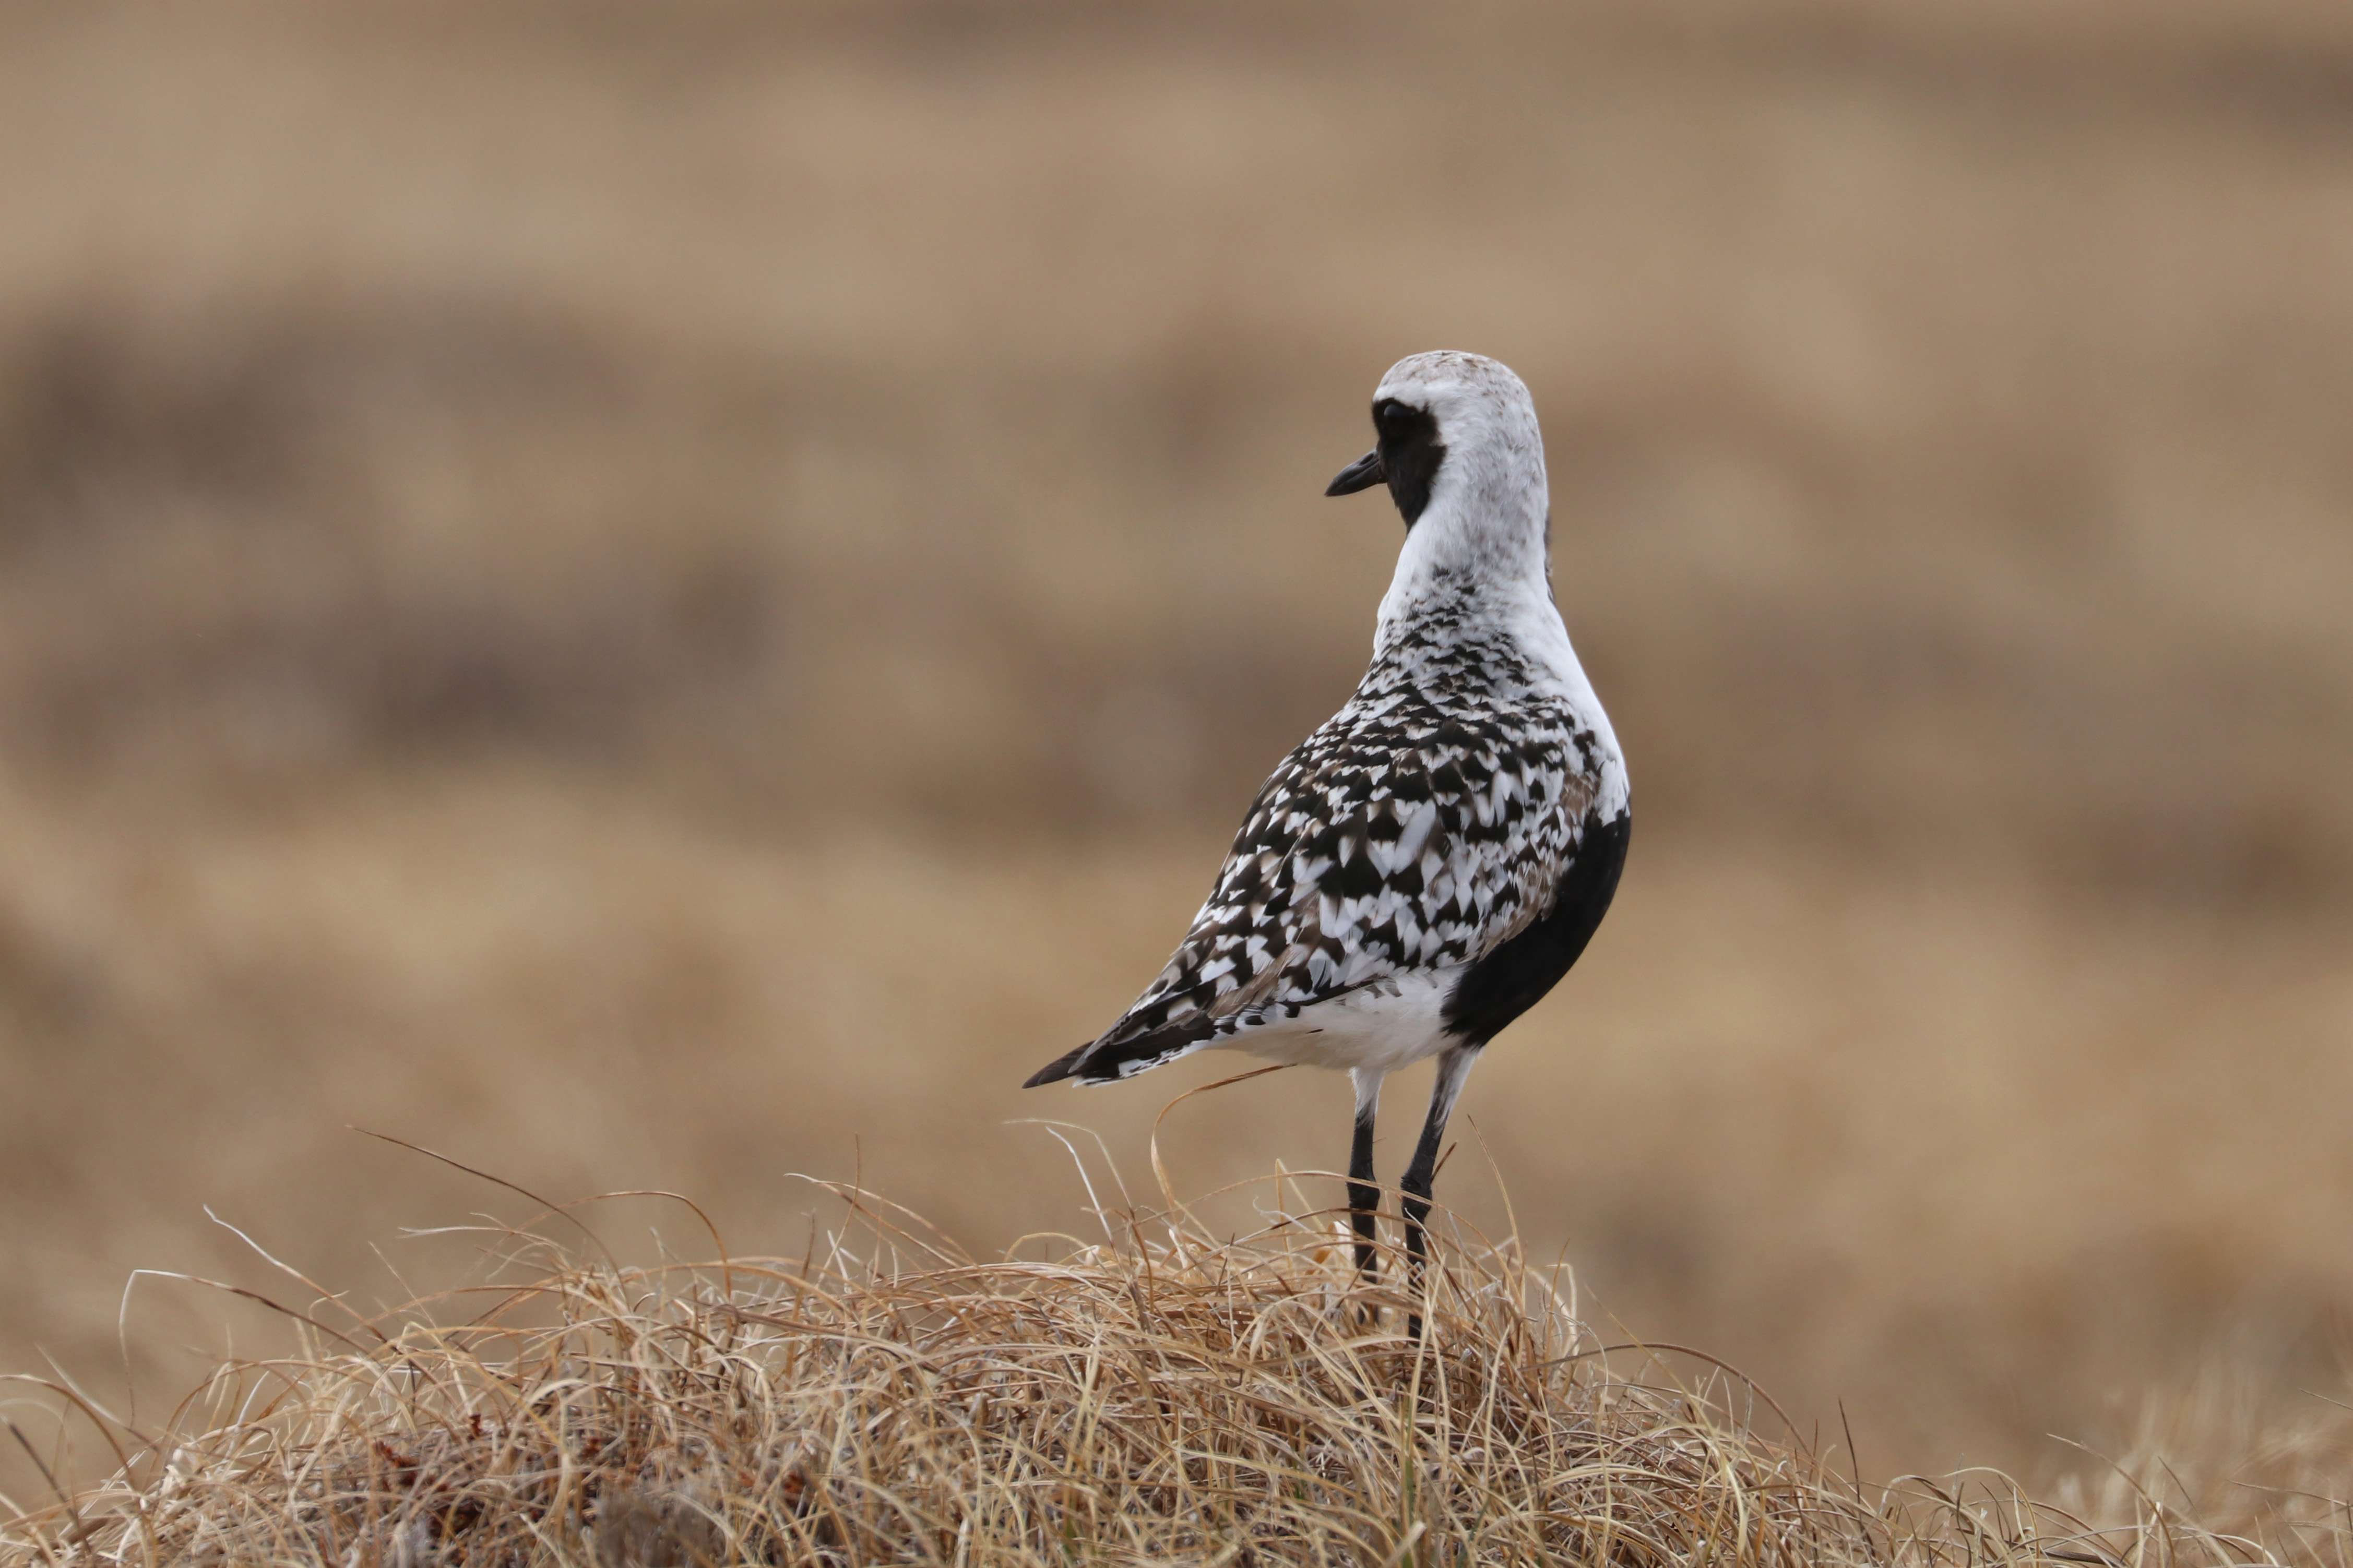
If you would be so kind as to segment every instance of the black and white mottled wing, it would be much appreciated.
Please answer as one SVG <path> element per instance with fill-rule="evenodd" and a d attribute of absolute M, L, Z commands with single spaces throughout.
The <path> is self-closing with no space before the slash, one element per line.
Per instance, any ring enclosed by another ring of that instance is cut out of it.
<path fill-rule="evenodd" d="M 1121 1018 L 1096 1040 L 1040 1070 L 1032 1083 L 1071 1077 L 1099 1082 L 1130 1076 L 1208 1046 L 1250 1047 L 1250 1033 L 1314 1031 L 1315 1008 L 1361 992 L 1396 991 L 1400 982 L 1460 972 L 1500 950 L 1546 913 L 1587 843 L 1608 826 L 1596 815 L 1609 742 L 1565 707 L 1453 698 L 1439 707 L 1410 691 L 1363 692 L 1284 760 L 1253 802 L 1213 889 L 1167 966 Z"/>

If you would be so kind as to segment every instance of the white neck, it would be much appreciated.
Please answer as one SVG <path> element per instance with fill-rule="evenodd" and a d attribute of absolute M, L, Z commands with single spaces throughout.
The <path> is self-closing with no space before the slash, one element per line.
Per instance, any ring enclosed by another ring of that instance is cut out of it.
<path fill-rule="evenodd" d="M 1427 507 L 1407 534 L 1379 616 L 1382 643 L 1392 627 L 1442 609 L 1483 622 L 1517 622 L 1532 612 L 1556 629 L 1561 624 L 1549 590 L 1546 483 L 1540 456 L 1532 463 L 1480 462 L 1476 449 L 1459 455 L 1451 451 Z"/>
<path fill-rule="evenodd" d="M 1509 595 L 1532 587 L 1539 597 L 1549 597 L 1546 526 L 1539 475 L 1537 493 L 1506 508 L 1463 507 L 1454 494 L 1437 495 L 1406 538 L 1380 614 L 1385 621 L 1432 598 L 1484 598 L 1496 592 Z"/>

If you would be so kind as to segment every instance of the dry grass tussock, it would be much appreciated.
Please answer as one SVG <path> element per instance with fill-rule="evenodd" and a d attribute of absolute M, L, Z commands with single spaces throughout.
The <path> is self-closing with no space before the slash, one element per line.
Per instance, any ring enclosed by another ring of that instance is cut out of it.
<path fill-rule="evenodd" d="M 1560 606 L 1633 761 L 1641 837 L 1594 950 L 1472 1077 L 1461 1113 L 1493 1139 L 1529 1238 L 1645 1335 L 1707 1347 L 1758 1376 L 1808 1429 L 1851 1417 L 1869 1473 L 1997 1463 L 2052 1492 L 2079 1453 L 2129 1448 L 2137 1398 L 2171 1398 L 2211 1355 L 2262 1395 L 2255 1428 L 2331 1380 L 2353 1289 L 2353 7 L 2339 0 L 1471 0 L 1458 6 L 1177 0 L 118 3 L 0 8 L 0 1368 L 67 1367 L 113 1407 L 158 1409 L 210 1372 L 242 1303 L 144 1292 L 118 1336 L 123 1276 L 140 1264 L 259 1285 L 205 1202 L 354 1301 L 406 1300 L 366 1243 L 466 1201 L 459 1178 L 352 1152 L 348 1121 L 475 1151 L 542 1192 L 691 1191 L 744 1253 L 801 1250 L 783 1169 L 864 1175 L 986 1255 L 1070 1218 L 1060 1150 L 996 1124 L 1041 1111 L 1022 1079 L 1115 1016 L 1166 959 L 1261 780 L 1357 680 L 1401 535 L 1392 507 L 1320 495 L 1365 443 L 1373 382 L 1398 354 L 1446 344 L 1498 353 L 1528 378 L 1545 422 Z M 1185 1193 L 1342 1155 L 1346 1086 L 1303 1072 L 1190 1127 Z M 1228 1070 L 1206 1058 L 1075 1108 L 1137 1170 L 1158 1091 Z M 47 1498 L 31 1459 L 0 1432 L 0 1495 Z M 1452 1194 L 1491 1235 L 1514 1228 L 1468 1183 Z M 79 1440 L 69 1491 L 115 1464 Z"/>
<path fill-rule="evenodd" d="M 2342 1563 L 2352 1537 L 2321 1504 L 2274 1492 L 2235 1535 L 2189 1523 L 2156 1492 L 2131 1486 L 2115 1529 L 2031 1501 L 2000 1474 L 1860 1487 L 1736 1372 L 1688 1350 L 1607 1343 L 1578 1319 L 1575 1282 L 1452 1222 L 1421 1302 L 1430 1331 L 1410 1342 L 1394 1255 L 1377 1288 L 1356 1280 L 1335 1215 L 1306 1209 L 1283 1176 L 1256 1235 L 1219 1241 L 1182 1208 L 1098 1207 L 1103 1240 L 1031 1237 L 998 1262 L 976 1261 L 902 1209 L 839 1185 L 849 1218 L 801 1259 L 624 1266 L 596 1237 L 570 1249 L 531 1227 L 486 1229 L 491 1277 L 385 1316 L 333 1321 L 332 1299 L 298 1313 L 299 1354 L 224 1365 L 160 1435 L 107 1424 L 123 1466 L 108 1484 L 0 1527 L 0 1563 L 47 1563 L 613 1564 L 1130 1562 L 1358 1563 L 1859 1564 Z"/>

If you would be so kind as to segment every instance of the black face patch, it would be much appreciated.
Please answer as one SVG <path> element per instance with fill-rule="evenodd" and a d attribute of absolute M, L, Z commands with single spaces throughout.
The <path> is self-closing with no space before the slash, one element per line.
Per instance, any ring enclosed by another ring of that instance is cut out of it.
<path fill-rule="evenodd" d="M 1428 410 L 1385 397 L 1372 406 L 1378 447 L 1390 492 L 1409 529 L 1417 521 L 1429 502 L 1434 478 L 1446 455 L 1446 447 L 1439 441 L 1436 419 Z"/>

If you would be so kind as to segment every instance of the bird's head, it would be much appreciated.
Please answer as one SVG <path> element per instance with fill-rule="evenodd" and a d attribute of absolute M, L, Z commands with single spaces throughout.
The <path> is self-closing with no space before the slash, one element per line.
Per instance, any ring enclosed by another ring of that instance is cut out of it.
<path fill-rule="evenodd" d="M 1419 353 L 1398 362 L 1383 376 L 1372 405 L 1377 447 L 1334 479 L 1325 494 L 1339 497 L 1386 482 L 1409 530 L 1432 509 L 1520 511 L 1533 495 L 1541 517 L 1544 471 L 1541 440 L 1532 398 L 1518 376 L 1497 361 L 1455 350 Z"/>
<path fill-rule="evenodd" d="M 1335 478 L 1325 493 L 1345 496 L 1385 482 L 1409 531 L 1440 534 L 1427 542 L 1444 557 L 1478 556 L 1494 563 L 1542 571 L 1548 503 L 1541 437 L 1532 398 L 1519 377 L 1497 361 L 1455 350 L 1411 355 L 1394 365 L 1380 382 L 1372 403 L 1377 447 Z"/>

